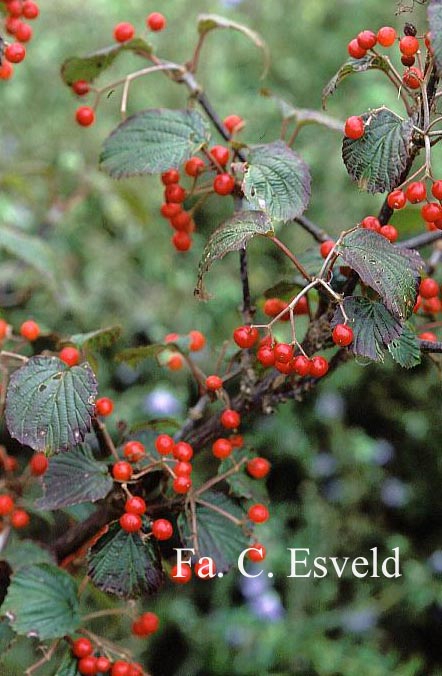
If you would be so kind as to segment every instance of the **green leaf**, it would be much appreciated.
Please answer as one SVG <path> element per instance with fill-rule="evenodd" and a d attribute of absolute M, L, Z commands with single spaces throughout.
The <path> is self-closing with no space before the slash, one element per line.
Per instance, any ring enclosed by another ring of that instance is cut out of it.
<path fill-rule="evenodd" d="M 248 163 L 243 182 L 243 189 L 246 197 L 252 206 L 267 213 L 272 220 L 277 220 L 286 222 L 302 214 L 308 206 L 310 195 L 310 187 L 311 181 L 309 169 L 303 160 L 282 141 L 277 141 L 268 144 L 252 146 L 248 158 Z"/>
<path fill-rule="evenodd" d="M 356 271 L 363 282 L 375 290 L 381 297 L 385 305 L 391 312 L 402 320 L 408 318 L 412 313 L 416 300 L 419 281 L 419 272 L 424 266 L 423 260 L 417 251 L 394 246 L 385 238 L 375 232 L 362 228 L 358 228 L 346 235 L 337 250 L 346 264 Z"/>
<path fill-rule="evenodd" d="M 150 345 L 144 345 L 125 349 L 119 352 L 115 357 L 115 361 L 120 363 L 123 362 L 133 367 L 137 365 L 146 359 L 157 357 L 161 353 L 171 348 L 171 344 L 152 344 Z"/>
<path fill-rule="evenodd" d="M 180 422 L 172 418 L 166 417 L 164 418 L 151 419 L 146 421 L 142 421 L 132 426 L 130 430 L 130 435 L 146 430 L 155 432 L 156 434 L 163 433 L 167 433 L 172 434 L 181 429 L 182 426 Z"/>
<path fill-rule="evenodd" d="M 31 540 L 24 539 L 20 539 L 16 537 L 10 537 L 6 547 L 1 553 L 0 558 L 7 561 L 13 571 L 17 571 L 20 567 L 43 563 L 55 563 L 54 558 L 48 550 L 44 549 L 35 542 Z"/>
<path fill-rule="evenodd" d="M 413 128 L 415 121 L 414 117 L 403 120 L 384 107 L 361 116 L 365 123 L 365 132 L 361 138 L 354 140 L 344 137 L 342 149 L 342 155 L 344 163 L 351 178 L 358 183 L 360 188 L 370 193 L 381 193 L 390 191 L 398 185 L 408 159 L 410 151 Z"/>
<path fill-rule="evenodd" d="M 70 87 L 75 82 L 79 80 L 84 80 L 90 83 L 97 78 L 102 72 L 110 67 L 121 53 L 125 51 L 130 51 L 143 56 L 149 56 L 152 51 L 152 47 L 147 42 L 140 38 L 136 38 L 127 42 L 113 45 L 82 57 L 72 57 L 67 59 L 63 64 L 61 68 L 61 76 L 65 83 Z"/>
<path fill-rule="evenodd" d="M 56 285 L 56 278 L 55 274 L 57 270 L 56 260 L 52 250 L 43 240 L 32 236 L 13 228 L 2 224 L 0 231 L 0 248 L 4 249 L 7 253 L 14 256 L 34 269 L 46 278 L 52 285 Z"/>
<path fill-rule="evenodd" d="M 54 676 L 80 676 L 80 673 L 77 668 L 78 663 L 78 659 L 72 654 L 72 651 L 69 647 L 64 654 L 59 665 L 57 670 Z"/>
<path fill-rule="evenodd" d="M 106 140 L 100 158 L 101 168 L 114 178 L 159 173 L 173 167 L 177 168 L 198 151 L 210 139 L 207 123 L 198 111 L 189 109 L 181 110 L 153 109 L 140 112 L 128 118 L 116 128 Z"/>
<path fill-rule="evenodd" d="M 383 304 L 360 296 L 351 296 L 344 299 L 343 303 L 345 312 L 349 320 L 349 326 L 353 329 L 354 338 L 349 348 L 356 355 L 367 357 L 375 361 L 383 361 L 384 349 L 393 340 L 399 337 L 403 328 L 397 318 L 389 312 Z M 338 307 L 331 322 L 332 328 L 345 320 L 340 307 Z"/>
<path fill-rule="evenodd" d="M 389 71 L 389 65 L 387 59 L 381 55 L 367 55 L 360 59 L 356 59 L 350 58 L 340 67 L 338 71 L 331 79 L 324 88 L 322 92 L 322 105 L 325 110 L 328 97 L 333 94 L 344 79 L 352 74 L 375 69 L 387 72 Z"/>
<path fill-rule="evenodd" d="M 199 263 L 197 283 L 194 293 L 199 299 L 204 300 L 208 299 L 203 283 L 204 276 L 211 266 L 213 261 L 222 259 L 228 253 L 234 251 L 238 251 L 246 246 L 249 241 L 257 235 L 266 236 L 270 236 L 274 235 L 274 231 L 270 218 L 264 213 L 260 211 L 241 211 L 235 213 L 234 216 L 226 221 L 212 233 L 204 249 Z"/>
<path fill-rule="evenodd" d="M 2 613 L 7 615 L 14 630 L 20 635 L 31 635 L 43 640 L 54 638 L 60 638 L 67 634 L 74 633 L 81 623 L 76 583 L 69 574 L 53 565 L 45 564 L 39 564 L 22 568 L 12 576 L 5 601 L 2 606 Z"/>
<path fill-rule="evenodd" d="M 226 481 L 229 486 L 232 495 L 238 498 L 242 498 L 259 502 L 268 501 L 268 496 L 265 484 L 262 480 L 256 480 L 249 476 L 246 469 L 246 462 L 239 471 L 226 478 Z M 226 459 L 219 464 L 218 475 L 221 475 L 238 465 L 241 461 L 251 459 L 257 455 L 244 448 L 237 449 Z"/>
<path fill-rule="evenodd" d="M 69 339 L 62 341 L 62 344 L 74 344 L 77 348 L 86 350 L 99 351 L 109 347 L 119 339 L 122 333 L 122 327 L 118 325 L 113 326 L 97 330 L 92 332 L 72 335 Z"/>
<path fill-rule="evenodd" d="M 6 408 L 6 423 L 12 437 L 37 451 L 45 451 L 48 455 L 63 450 L 68 450 L 84 440 L 85 434 L 90 430 L 97 391 L 97 382 L 88 362 L 70 368 L 57 357 L 37 356 L 30 358 L 27 363 L 12 374 L 7 391 Z"/>
<path fill-rule="evenodd" d="M 248 541 L 242 529 L 217 510 L 221 510 L 240 520 L 244 519 L 245 514 L 239 505 L 230 498 L 222 493 L 207 490 L 203 495 L 197 497 L 209 505 L 196 504 L 196 540 L 193 536 L 192 517 L 190 511 L 180 514 L 177 521 L 181 536 L 185 547 L 196 549 L 196 558 L 205 557 L 210 557 L 214 560 L 217 572 L 226 572 L 237 562 L 239 554 L 248 546 Z"/>
<path fill-rule="evenodd" d="M 256 46 L 262 50 L 264 59 L 264 70 L 262 74 L 263 78 L 266 74 L 270 64 L 270 54 L 267 45 L 260 35 L 246 26 L 221 16 L 213 14 L 200 14 L 198 17 L 198 32 L 203 35 L 214 29 L 231 29 L 240 32 L 250 39 Z"/>
<path fill-rule="evenodd" d="M 274 100 L 277 104 L 280 110 L 282 118 L 287 121 L 294 120 L 299 128 L 311 124 L 317 124 L 342 133 L 344 123 L 328 115 L 316 110 L 296 107 L 282 98 L 274 94 L 268 88 L 263 88 L 260 92 L 262 96 L 268 97 Z"/>
<path fill-rule="evenodd" d="M 431 46 L 433 50 L 435 61 L 439 76 L 442 76 L 442 0 L 430 0 L 427 11 L 428 17 L 428 21 L 431 34 Z"/>
<path fill-rule="evenodd" d="M 402 333 L 400 337 L 394 340 L 388 345 L 388 349 L 393 359 L 403 367 L 409 369 L 421 364 L 421 353 L 419 343 L 415 333 L 409 325 L 405 325 Z"/>
<path fill-rule="evenodd" d="M 156 544 L 149 540 L 143 541 L 139 533 L 128 533 L 122 529 L 117 521 L 110 526 L 108 532 L 103 535 L 91 549 L 88 556 L 88 574 L 96 586 L 103 591 L 125 598 L 133 598 L 154 593 L 160 586 L 163 580 L 163 574 Z"/>
<path fill-rule="evenodd" d="M 85 502 L 95 502 L 106 497 L 113 485 L 113 481 L 105 464 L 96 461 L 89 446 L 82 443 L 69 453 L 60 455 L 51 459 L 48 469 L 42 479 L 44 495 L 37 502 L 37 508 L 47 510 L 53 510 Z"/>
<path fill-rule="evenodd" d="M 14 640 L 16 636 L 10 625 L 8 619 L 4 618 L 0 620 L 0 659 L 8 649 Z"/>

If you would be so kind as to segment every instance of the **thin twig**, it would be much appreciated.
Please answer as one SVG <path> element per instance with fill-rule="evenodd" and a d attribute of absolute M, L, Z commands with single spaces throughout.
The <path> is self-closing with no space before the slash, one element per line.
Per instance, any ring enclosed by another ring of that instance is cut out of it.
<path fill-rule="evenodd" d="M 299 216 L 293 220 L 300 225 L 305 230 L 311 235 L 312 235 L 314 239 L 320 243 L 327 241 L 333 238 L 324 230 L 318 226 L 310 220 L 304 216 Z"/>
<path fill-rule="evenodd" d="M 301 274 L 308 282 L 312 281 L 312 277 L 298 260 L 294 254 L 290 251 L 286 245 L 275 236 L 269 238 L 291 261 L 295 266 Z"/>

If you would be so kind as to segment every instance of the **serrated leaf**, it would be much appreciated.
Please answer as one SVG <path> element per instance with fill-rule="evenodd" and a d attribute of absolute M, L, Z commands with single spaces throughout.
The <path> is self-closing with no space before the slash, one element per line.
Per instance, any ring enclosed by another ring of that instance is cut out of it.
<path fill-rule="evenodd" d="M 305 211 L 309 202 L 311 181 L 309 168 L 301 158 L 282 141 L 276 141 L 270 144 L 251 146 L 247 166 L 244 176 L 243 189 L 246 197 L 252 206 L 265 212 L 273 220 L 286 222 L 299 216 Z"/>
<path fill-rule="evenodd" d="M 431 35 L 431 45 L 439 77 L 442 75 L 442 0 L 430 0 L 427 10 L 429 28 Z"/>
<path fill-rule="evenodd" d="M 101 329 L 92 332 L 72 335 L 69 340 L 62 341 L 62 344 L 74 344 L 78 349 L 94 350 L 98 351 L 109 347 L 119 339 L 122 333 L 122 327 L 118 325 Z"/>
<path fill-rule="evenodd" d="M 12 628 L 20 635 L 31 635 L 43 640 L 54 638 L 60 638 L 67 634 L 74 633 L 81 623 L 76 583 L 69 574 L 53 565 L 47 564 L 38 564 L 22 568 L 12 576 L 5 601 L 0 610 L 10 618 Z"/>
<path fill-rule="evenodd" d="M 226 481 L 229 486 L 232 495 L 238 498 L 242 498 L 259 502 L 268 501 L 268 495 L 264 481 L 254 479 L 247 473 L 245 460 L 250 460 L 256 455 L 247 449 L 237 449 L 227 458 L 220 463 L 217 475 L 221 475 L 243 462 L 242 468 L 237 471 L 226 478 Z"/>
<path fill-rule="evenodd" d="M 400 178 L 406 166 L 410 151 L 413 128 L 415 121 L 414 117 L 408 118 L 404 120 L 385 108 L 380 109 L 361 115 L 365 123 L 365 131 L 362 137 L 355 140 L 343 137 L 342 155 L 344 163 L 351 178 L 358 183 L 360 188 L 370 193 L 381 193 L 393 190 L 400 182 Z"/>
<path fill-rule="evenodd" d="M 0 248 L 4 249 L 7 253 L 14 256 L 34 269 L 42 275 L 54 286 L 56 283 L 56 274 L 57 266 L 55 257 L 50 247 L 41 239 L 34 237 L 9 226 L 2 224 L 0 231 Z"/>
<path fill-rule="evenodd" d="M 272 99 L 276 102 L 281 113 L 282 118 L 287 121 L 294 120 L 299 128 L 300 127 L 311 124 L 317 124 L 342 133 L 344 123 L 334 118 L 319 111 L 312 109 L 302 108 L 296 107 L 281 97 L 274 94 L 267 88 L 262 88 L 260 94 Z"/>
<path fill-rule="evenodd" d="M 82 80 L 91 82 L 112 65 L 117 57 L 124 51 L 130 51 L 145 56 L 149 56 L 152 51 L 152 47 L 144 40 L 140 38 L 136 38 L 127 42 L 113 45 L 81 57 L 72 57 L 67 59 L 63 64 L 61 68 L 61 76 L 65 83 L 70 87 L 75 81 Z"/>
<path fill-rule="evenodd" d="M 390 313 L 384 305 L 376 301 L 372 301 L 361 296 L 350 296 L 343 300 L 344 309 L 349 321 L 349 326 L 353 329 L 354 339 L 348 348 L 356 355 L 367 357 L 375 361 L 383 361 L 385 347 L 393 340 L 399 337 L 402 332 L 403 327 L 395 316 Z M 338 306 L 331 322 L 331 328 L 343 322 L 344 318 L 341 310 Z"/>
<path fill-rule="evenodd" d="M 56 357 L 36 356 L 30 358 L 27 363 L 12 374 L 8 386 L 6 404 L 6 421 L 9 432 L 13 438 L 37 451 L 44 451 L 49 455 L 62 450 L 68 450 L 84 440 L 85 434 L 91 429 L 91 419 L 94 413 L 95 399 L 97 392 L 97 382 L 95 376 L 87 362 L 70 368 L 62 361 Z"/>
<path fill-rule="evenodd" d="M 153 594 L 160 586 L 163 580 L 163 574 L 156 544 L 149 540 L 143 541 L 138 533 L 128 533 L 120 528 L 119 523 L 113 523 L 106 532 L 91 549 L 88 556 L 88 574 L 95 585 L 103 591 L 125 598 L 135 598 L 140 596 Z"/>
<path fill-rule="evenodd" d="M 137 365 L 146 359 L 156 357 L 163 352 L 170 349 L 172 345 L 158 344 L 152 344 L 150 345 L 144 345 L 125 349 L 116 354 L 115 361 L 121 363 L 125 363 L 133 367 Z"/>
<path fill-rule="evenodd" d="M 196 505 L 196 541 L 193 536 L 192 525 L 192 517 L 190 512 L 180 514 L 177 523 L 185 547 L 196 548 L 196 558 L 205 556 L 213 559 L 216 565 L 217 572 L 226 572 L 237 562 L 239 554 L 248 546 L 248 541 L 242 529 L 219 512 L 214 510 L 219 509 L 231 515 L 237 519 L 242 520 L 245 515 L 241 507 L 230 498 L 222 493 L 211 491 L 207 491 L 199 498 L 216 509 L 199 504 Z"/>
<path fill-rule="evenodd" d="M 212 14 L 200 14 L 198 17 L 198 22 L 197 27 L 200 34 L 205 34 L 214 29 L 229 29 L 241 32 L 243 34 L 251 40 L 256 46 L 262 50 L 264 58 L 264 70 L 261 77 L 264 77 L 268 70 L 270 63 L 270 54 L 266 43 L 260 35 L 248 27 L 244 25 L 218 15 Z"/>
<path fill-rule="evenodd" d="M 69 647 L 68 650 L 64 654 L 59 665 L 57 670 L 54 676 L 80 676 L 80 673 L 77 668 L 78 664 L 78 659 L 73 655 L 72 651 Z"/>
<path fill-rule="evenodd" d="M 19 539 L 15 537 L 11 537 L 8 541 L 6 548 L 1 553 L 0 558 L 7 561 L 14 572 L 22 567 L 42 563 L 55 563 L 54 558 L 48 550 L 44 549 L 35 542 L 31 540 L 23 539 Z"/>
<path fill-rule="evenodd" d="M 385 238 L 375 232 L 362 228 L 358 228 L 347 234 L 337 250 L 346 264 L 356 271 L 363 282 L 375 290 L 381 297 L 385 305 L 391 312 L 402 320 L 408 318 L 412 313 L 416 300 L 419 281 L 419 272 L 424 266 L 423 260 L 417 251 L 394 246 Z"/>
<path fill-rule="evenodd" d="M 404 368 L 413 368 L 421 363 L 421 352 L 418 340 L 414 331 L 407 325 L 405 325 L 402 333 L 399 338 L 394 340 L 388 345 L 388 349 L 393 359 Z"/>
<path fill-rule="evenodd" d="M 173 167 L 177 168 L 198 151 L 209 139 L 208 124 L 198 111 L 189 109 L 182 110 L 152 109 L 140 112 L 128 118 L 116 128 L 106 140 L 100 158 L 100 166 L 113 178 L 159 173 Z"/>
<path fill-rule="evenodd" d="M 256 236 L 272 236 L 274 232 L 270 218 L 264 213 L 260 211 L 242 211 L 234 213 L 234 216 L 226 221 L 214 231 L 207 242 L 202 254 L 199 265 L 197 282 L 194 293 L 201 300 L 206 300 L 208 296 L 205 291 L 203 283 L 204 277 L 214 261 L 222 259 L 227 253 L 234 251 L 238 251 L 246 246 L 249 241 Z"/>
<path fill-rule="evenodd" d="M 87 444 L 81 444 L 69 453 L 60 455 L 52 458 L 48 468 L 42 479 L 43 495 L 36 503 L 39 509 L 52 510 L 86 502 L 95 502 L 105 497 L 113 487 L 113 481 L 105 464 L 98 462 L 94 457 L 90 448 Z"/>
<path fill-rule="evenodd" d="M 325 110 L 327 98 L 334 93 L 341 82 L 347 77 L 352 74 L 375 69 L 388 72 L 390 67 L 386 58 L 381 55 L 367 55 L 360 59 L 356 59 L 350 58 L 341 66 L 337 72 L 331 79 L 324 88 L 322 92 L 322 105 Z"/>
<path fill-rule="evenodd" d="M 0 660 L 2 655 L 6 652 L 14 640 L 16 636 L 10 625 L 9 621 L 5 618 L 0 619 Z"/>

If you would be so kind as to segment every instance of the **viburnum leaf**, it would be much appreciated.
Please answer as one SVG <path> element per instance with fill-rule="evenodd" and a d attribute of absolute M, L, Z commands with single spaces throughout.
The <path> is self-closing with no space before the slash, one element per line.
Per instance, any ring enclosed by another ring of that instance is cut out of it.
<path fill-rule="evenodd" d="M 6 548 L 1 553 L 0 558 L 7 561 L 14 572 L 22 567 L 42 563 L 56 563 L 49 550 L 42 547 L 32 540 L 22 539 L 13 536 L 9 538 Z"/>
<path fill-rule="evenodd" d="M 204 249 L 199 265 L 197 282 L 194 294 L 202 300 L 206 300 L 208 296 L 205 291 L 203 283 L 204 277 L 214 261 L 222 259 L 227 253 L 244 248 L 249 241 L 256 236 L 270 236 L 274 235 L 272 223 L 268 215 L 261 211 L 248 211 L 236 212 L 233 217 L 226 221 L 212 233 Z"/>
<path fill-rule="evenodd" d="M 150 540 L 143 541 L 139 533 L 128 533 L 121 528 L 118 522 L 110 525 L 108 532 L 103 535 L 90 550 L 88 557 L 88 574 L 95 585 L 100 589 L 108 593 L 124 598 L 135 598 L 140 596 L 153 594 L 160 586 L 163 580 L 163 575 L 158 550 L 155 543 Z"/>
<path fill-rule="evenodd" d="M 1 612 L 9 618 L 13 629 L 20 635 L 31 635 L 43 640 L 62 637 L 75 632 L 81 622 L 76 583 L 70 575 L 56 566 L 44 563 L 20 568 L 12 577 L 6 598 L 1 608 Z"/>
<path fill-rule="evenodd" d="M 413 368 L 421 363 L 421 352 L 418 340 L 416 335 L 412 328 L 407 323 L 403 329 L 402 334 L 388 345 L 388 349 L 393 359 L 404 368 Z"/>
<path fill-rule="evenodd" d="M 87 362 L 71 368 L 57 357 L 35 356 L 29 359 L 27 363 L 12 374 L 8 386 L 6 404 L 6 423 L 12 437 L 37 451 L 45 451 L 48 455 L 64 450 L 69 450 L 84 440 L 85 434 L 90 430 L 97 391 L 97 382 L 95 376 Z"/>
<path fill-rule="evenodd" d="M 282 141 L 275 141 L 273 143 L 251 146 L 247 161 L 247 168 L 244 175 L 243 188 L 245 196 L 252 206 L 267 213 L 272 220 L 286 222 L 295 218 L 303 213 L 307 207 L 310 199 L 311 183 L 309 168 L 301 158 Z"/>
<path fill-rule="evenodd" d="M 122 327 L 118 325 L 96 330 L 92 332 L 72 335 L 69 339 L 60 342 L 63 344 L 74 344 L 77 348 L 89 350 L 98 351 L 109 347 L 119 339 L 122 333 Z"/>
<path fill-rule="evenodd" d="M 365 123 L 365 132 L 361 138 L 354 140 L 344 137 L 342 149 L 342 155 L 344 163 L 351 178 L 358 183 L 360 188 L 370 193 L 381 193 L 390 191 L 398 185 L 409 156 L 413 127 L 416 121 L 414 117 L 409 117 L 404 120 L 386 108 L 381 108 L 361 115 Z"/>
<path fill-rule="evenodd" d="M 69 86 L 79 80 L 84 80 L 88 82 L 92 82 L 104 71 L 110 67 L 121 53 L 127 51 L 133 52 L 142 56 L 149 56 L 152 52 L 152 47 L 144 40 L 140 38 L 136 38 L 123 43 L 118 43 L 81 57 L 69 57 L 63 64 L 61 68 L 61 75 L 64 82 Z"/>
<path fill-rule="evenodd" d="M 439 76 L 442 76 L 442 0 L 430 0 L 427 8 L 429 28 L 431 35 L 431 46 Z"/>
<path fill-rule="evenodd" d="M 2 618 L 0 621 L 0 659 L 8 649 L 14 640 L 16 636 L 15 632 L 13 631 L 7 618 Z"/>
<path fill-rule="evenodd" d="M 78 658 L 75 657 L 72 652 L 72 649 L 69 647 L 64 654 L 54 676 L 80 676 L 80 672 L 78 670 Z"/>
<path fill-rule="evenodd" d="M 2 223 L 1 227 L 0 242 L 0 248 L 5 250 L 9 254 L 16 257 L 34 269 L 50 282 L 52 286 L 55 286 L 58 269 L 57 260 L 49 245 L 43 240 L 20 231 Z"/>
<path fill-rule="evenodd" d="M 347 77 L 352 74 L 375 69 L 388 72 L 390 67 L 386 58 L 381 55 L 367 55 L 360 59 L 349 58 L 339 69 L 335 75 L 331 79 L 324 88 L 322 92 L 322 105 L 325 110 L 328 97 L 334 93 L 341 82 Z"/>
<path fill-rule="evenodd" d="M 146 359 L 156 357 L 166 350 L 170 349 L 171 345 L 159 344 L 152 344 L 150 345 L 144 345 L 130 348 L 126 348 L 118 353 L 115 357 L 116 362 L 123 362 L 133 367 Z"/>
<path fill-rule="evenodd" d="M 358 228 L 346 235 L 337 250 L 346 264 L 356 271 L 364 283 L 374 289 L 381 297 L 386 307 L 401 320 L 407 319 L 412 313 L 416 300 L 419 281 L 419 272 L 424 266 L 423 260 L 417 251 L 394 246 L 385 238 L 375 232 L 362 228 Z"/>
<path fill-rule="evenodd" d="M 282 118 L 287 121 L 294 120 L 299 128 L 300 127 L 311 124 L 318 124 L 342 133 L 344 123 L 328 115 L 316 110 L 296 107 L 281 97 L 274 94 L 267 88 L 260 89 L 261 95 L 273 99 L 277 104 L 280 110 Z"/>
<path fill-rule="evenodd" d="M 353 341 L 348 348 L 355 354 L 367 357 L 375 361 L 383 361 L 385 348 L 393 340 L 399 337 L 403 329 L 402 325 L 394 315 L 390 313 L 383 304 L 361 296 L 348 296 L 343 301 L 344 310 L 349 320 L 349 326 L 353 329 L 354 335 Z M 338 306 L 331 322 L 332 327 L 343 322 L 344 318 L 341 310 Z"/>
<path fill-rule="evenodd" d="M 244 519 L 245 514 L 239 505 L 230 498 L 222 493 L 214 491 L 207 491 L 198 497 L 206 504 L 197 504 L 195 509 L 196 515 L 196 537 L 194 537 L 192 525 L 192 516 L 190 510 L 179 515 L 177 523 L 185 547 L 196 549 L 195 558 L 210 557 L 214 560 L 217 572 L 226 572 L 237 562 L 239 554 L 248 546 L 248 541 L 242 529 L 217 510 L 221 510 L 239 520 Z"/>
<path fill-rule="evenodd" d="M 113 482 L 106 465 L 96 461 L 88 444 L 80 444 L 69 453 L 60 455 L 52 458 L 42 480 L 44 495 L 36 502 L 38 509 L 52 510 L 85 502 L 94 502 L 103 498 L 107 495 L 113 486 Z"/>
<path fill-rule="evenodd" d="M 173 167 L 177 168 L 198 151 L 209 139 L 208 125 L 200 113 L 192 109 L 177 110 L 165 109 L 149 109 L 133 115 L 120 124 L 105 141 L 100 158 L 100 166 L 113 178 L 119 178 L 138 175 L 159 173 Z"/>
<path fill-rule="evenodd" d="M 246 466 L 246 462 L 257 455 L 246 448 L 237 449 L 227 458 L 220 463 L 217 475 L 221 475 L 242 463 L 242 468 L 236 472 L 227 477 L 226 481 L 230 488 L 232 495 L 238 498 L 243 498 L 257 502 L 268 501 L 268 495 L 264 481 L 254 479 L 247 473 Z"/>

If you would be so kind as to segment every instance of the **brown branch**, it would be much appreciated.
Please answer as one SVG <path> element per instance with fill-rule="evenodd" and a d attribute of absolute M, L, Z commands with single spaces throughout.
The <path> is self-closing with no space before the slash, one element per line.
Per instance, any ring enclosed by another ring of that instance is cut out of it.
<path fill-rule="evenodd" d="M 311 235 L 312 235 L 315 240 L 320 243 L 333 239 L 326 231 L 322 229 L 310 220 L 304 216 L 299 216 L 293 220 L 298 224 Z"/>

